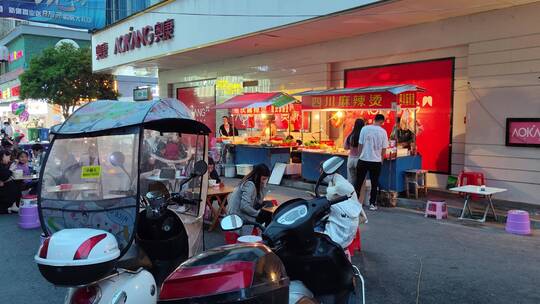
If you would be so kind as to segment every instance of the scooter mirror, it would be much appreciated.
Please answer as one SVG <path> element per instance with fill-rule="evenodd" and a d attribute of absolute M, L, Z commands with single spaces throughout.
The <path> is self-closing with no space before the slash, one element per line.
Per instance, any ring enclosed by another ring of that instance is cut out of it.
<path fill-rule="evenodd" d="M 125 161 L 125 157 L 123 153 L 116 151 L 118 152 L 114 152 L 109 156 L 109 160 L 112 165 L 116 167 L 123 167 Z"/>
<path fill-rule="evenodd" d="M 203 160 L 199 160 L 194 164 L 193 175 L 196 176 L 203 176 L 207 171 L 208 167 L 207 163 Z"/>
<path fill-rule="evenodd" d="M 243 225 L 243 221 L 238 215 L 232 214 L 234 215 L 228 215 L 226 216 L 221 220 L 220 225 L 223 231 L 228 231 L 240 229 Z"/>
<path fill-rule="evenodd" d="M 327 175 L 331 175 L 336 173 L 340 167 L 344 164 L 345 160 L 342 158 L 337 156 L 333 156 L 321 164 L 322 171 Z"/>

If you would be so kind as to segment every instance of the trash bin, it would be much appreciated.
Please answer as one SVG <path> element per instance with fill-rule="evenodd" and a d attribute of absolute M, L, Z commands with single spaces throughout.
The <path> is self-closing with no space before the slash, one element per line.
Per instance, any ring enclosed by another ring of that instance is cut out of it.
<path fill-rule="evenodd" d="M 39 139 L 39 130 L 36 128 L 28 128 L 28 140 L 31 141 L 38 141 Z"/>
<path fill-rule="evenodd" d="M 49 137 L 49 129 L 47 128 L 40 128 L 39 131 L 39 140 L 42 141 L 48 141 Z"/>

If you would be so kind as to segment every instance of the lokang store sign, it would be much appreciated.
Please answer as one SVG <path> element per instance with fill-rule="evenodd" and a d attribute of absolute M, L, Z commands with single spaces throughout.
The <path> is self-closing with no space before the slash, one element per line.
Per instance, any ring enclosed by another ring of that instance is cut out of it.
<path fill-rule="evenodd" d="M 505 142 L 506 146 L 529 147 L 540 147 L 540 118 L 507 118 L 506 123 L 506 138 Z"/>
<path fill-rule="evenodd" d="M 115 38 L 115 42 L 114 53 L 115 55 L 129 52 L 142 47 L 150 46 L 155 43 L 158 43 L 172 39 L 174 36 L 174 19 L 168 19 L 162 22 L 157 22 L 154 26 L 148 25 L 141 28 L 142 29 L 134 30 L 133 27 L 129 27 L 129 32 L 121 35 Z M 96 60 L 101 60 L 107 58 L 109 55 L 109 44 L 105 42 L 96 45 L 95 50 L 96 56 Z"/>

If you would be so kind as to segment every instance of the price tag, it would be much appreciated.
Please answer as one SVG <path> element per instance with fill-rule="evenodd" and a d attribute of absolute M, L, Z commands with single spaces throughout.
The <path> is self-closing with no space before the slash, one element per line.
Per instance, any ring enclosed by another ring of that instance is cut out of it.
<path fill-rule="evenodd" d="M 84 179 L 88 179 L 99 178 L 101 175 L 101 166 L 83 166 L 82 169 L 81 174 L 81 178 Z"/>

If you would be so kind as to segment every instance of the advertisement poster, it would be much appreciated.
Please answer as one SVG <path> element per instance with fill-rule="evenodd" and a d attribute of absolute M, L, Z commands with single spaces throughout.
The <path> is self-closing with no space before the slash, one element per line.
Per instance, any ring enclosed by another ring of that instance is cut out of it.
<path fill-rule="evenodd" d="M 387 85 L 412 84 L 424 88 L 426 92 L 418 92 L 416 103 L 418 107 L 416 112 L 417 130 L 417 144 L 418 150 L 422 157 L 422 165 L 424 169 L 439 173 L 450 173 L 451 148 L 452 104 L 453 76 L 454 59 L 447 59 L 435 60 L 374 67 L 364 68 L 345 71 L 345 86 L 348 88 Z M 391 130 L 393 123 L 393 117 L 388 117 L 384 126 L 387 130 Z M 410 119 L 412 115 L 405 111 L 406 118 Z M 374 114 L 370 113 L 368 119 Z M 400 111 L 399 116 L 404 115 Z"/>
<path fill-rule="evenodd" d="M 12 18 L 37 22 L 50 23 L 69 27 L 85 29 L 99 29 L 105 26 L 106 0 L 28 0 L 22 1 L 8 0 L 0 1 L 0 17 L 8 18 Z"/>
<path fill-rule="evenodd" d="M 215 105 L 215 94 L 207 94 L 209 92 L 214 92 L 213 86 L 210 87 L 201 87 L 179 88 L 177 90 L 177 99 L 184 103 L 193 113 L 196 120 L 201 122 L 208 126 L 212 131 L 216 130 L 216 111 L 211 108 Z M 198 92 L 204 92 L 205 94 L 198 94 Z"/>

